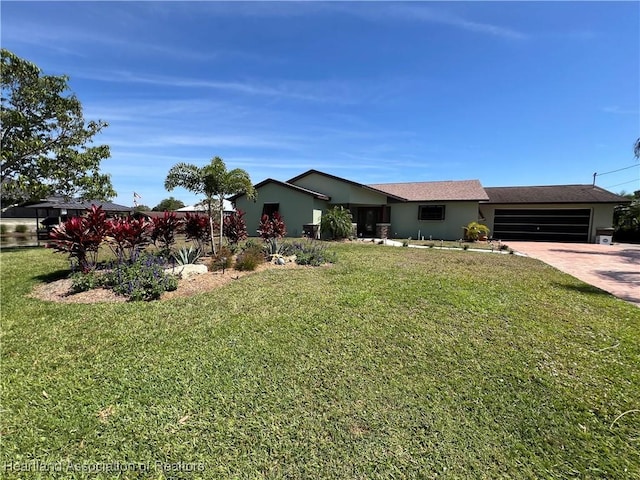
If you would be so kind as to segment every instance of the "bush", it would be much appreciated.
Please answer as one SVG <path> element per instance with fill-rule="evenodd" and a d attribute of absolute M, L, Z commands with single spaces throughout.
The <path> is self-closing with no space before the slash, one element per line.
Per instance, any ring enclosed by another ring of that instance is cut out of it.
<path fill-rule="evenodd" d="M 27 225 L 21 224 L 19 224 L 15 226 L 15 233 L 24 234 L 28 232 L 28 228 Z"/>
<path fill-rule="evenodd" d="M 468 224 L 465 228 L 465 235 L 466 239 L 473 241 L 477 241 L 481 236 L 487 236 L 491 230 L 487 226 L 474 221 Z"/>
<path fill-rule="evenodd" d="M 115 265 L 113 269 L 104 275 L 104 285 L 110 287 L 117 294 L 129 297 L 130 301 L 151 300 L 159 299 L 164 291 L 176 290 L 179 281 L 176 276 L 164 272 L 164 258 L 155 255 L 143 254 L 131 264 L 121 262 Z"/>
<path fill-rule="evenodd" d="M 73 293 L 77 293 L 86 291 L 97 288 L 102 286 L 103 282 L 103 277 L 95 272 L 91 271 L 86 273 L 80 272 L 76 272 L 71 275 L 72 286 L 71 289 Z"/>
<path fill-rule="evenodd" d="M 245 212 L 241 210 L 238 210 L 225 217 L 223 223 L 223 234 L 232 245 L 236 245 L 241 241 L 247 239 L 247 233 L 246 224 L 244 218 Z"/>
<path fill-rule="evenodd" d="M 281 247 L 279 253 L 284 256 L 296 255 L 296 264 L 303 265 L 319 266 L 327 263 L 335 263 L 337 258 L 336 254 L 321 243 L 311 240 L 306 241 L 286 242 Z"/>
<path fill-rule="evenodd" d="M 50 234 L 50 240 L 47 246 L 58 252 L 68 253 L 71 261 L 75 261 L 82 272 L 88 272 L 95 267 L 99 247 L 107 233 L 106 213 L 99 207 L 92 205 L 88 212 L 82 217 L 72 217 L 53 229 Z"/>
<path fill-rule="evenodd" d="M 352 216 L 350 211 L 341 206 L 336 206 L 333 208 L 328 210 L 322 215 L 320 227 L 322 233 L 327 235 L 332 239 L 350 238 L 353 233 Z"/>
<path fill-rule="evenodd" d="M 194 241 L 199 249 L 204 252 L 207 244 L 211 240 L 210 221 L 208 217 L 203 215 L 186 213 L 184 221 L 184 232 L 187 240 Z"/>
<path fill-rule="evenodd" d="M 180 223 L 175 213 L 165 211 L 163 217 L 156 217 L 152 219 L 151 239 L 155 245 L 159 245 L 163 252 L 168 253 L 175 242 L 175 235 L 179 229 Z"/>
<path fill-rule="evenodd" d="M 215 271 L 228 269 L 232 267 L 234 263 L 233 258 L 233 254 L 231 250 L 227 247 L 223 247 L 219 249 L 218 254 L 214 256 L 211 260 L 209 267 L 209 271 Z"/>
<path fill-rule="evenodd" d="M 107 222 L 107 233 L 109 242 L 113 251 L 118 259 L 131 262 L 135 260 L 144 247 L 151 242 L 152 223 L 144 218 L 136 218 L 132 216 L 113 218 Z"/>
<path fill-rule="evenodd" d="M 280 216 L 279 212 L 274 212 L 271 217 L 265 214 L 262 217 L 257 231 L 262 239 L 265 241 L 269 249 L 269 253 L 273 255 L 278 252 L 277 240 L 285 236 L 287 231 L 284 219 Z"/>
<path fill-rule="evenodd" d="M 0 234 L 3 235 L 7 234 L 8 232 L 8 228 L 6 224 L 0 224 Z"/>
<path fill-rule="evenodd" d="M 257 266 L 265 262 L 264 250 L 262 246 L 252 241 L 245 244 L 245 247 L 241 253 L 237 256 L 234 269 L 242 271 L 251 271 L 256 270 Z"/>

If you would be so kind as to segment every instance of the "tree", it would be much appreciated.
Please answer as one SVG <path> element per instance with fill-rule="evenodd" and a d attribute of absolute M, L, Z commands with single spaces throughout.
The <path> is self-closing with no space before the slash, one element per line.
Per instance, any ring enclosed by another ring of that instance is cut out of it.
<path fill-rule="evenodd" d="M 638 138 L 635 142 L 633 147 L 634 155 L 636 159 L 640 159 L 640 138 Z"/>
<path fill-rule="evenodd" d="M 133 207 L 133 212 L 136 213 L 146 212 L 151 211 L 151 208 L 148 206 L 143 204 L 139 204 L 139 205 Z"/>
<path fill-rule="evenodd" d="M 108 174 L 99 173 L 100 162 L 110 156 L 109 146 L 105 145 L 92 146 L 93 139 L 107 124 L 101 121 L 85 121 L 80 102 L 74 94 L 68 91 L 68 76 L 43 75 L 39 67 L 17 56 L 6 49 L 1 49 L 1 89 L 0 136 L 2 197 L 20 201 L 43 198 L 50 195 L 77 196 L 87 199 L 105 200 L 116 197 Z"/>
<path fill-rule="evenodd" d="M 186 205 L 182 202 L 172 196 L 168 198 L 163 200 L 151 210 L 160 212 L 167 211 L 174 211 L 180 209 Z"/>
<path fill-rule="evenodd" d="M 250 198 L 255 198 L 256 194 L 248 173 L 244 170 L 238 168 L 228 171 L 224 162 L 221 158 L 216 156 L 211 160 L 210 164 L 200 167 L 182 162 L 175 165 L 171 168 L 165 181 L 165 188 L 170 191 L 177 187 L 182 187 L 189 191 L 206 196 L 204 202 L 208 212 L 211 235 L 211 242 L 212 254 L 216 254 L 213 236 L 213 219 L 214 209 L 218 210 L 220 222 L 220 246 L 222 245 L 223 203 L 225 197 L 244 193 Z"/>

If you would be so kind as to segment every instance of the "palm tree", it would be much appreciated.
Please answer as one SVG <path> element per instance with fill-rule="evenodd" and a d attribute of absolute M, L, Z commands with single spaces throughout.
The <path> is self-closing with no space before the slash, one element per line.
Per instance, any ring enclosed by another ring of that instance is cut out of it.
<path fill-rule="evenodd" d="M 207 208 L 210 224 L 212 252 L 215 256 L 215 250 L 213 228 L 213 217 L 214 207 L 218 210 L 220 221 L 220 247 L 222 243 L 223 203 L 227 196 L 244 193 L 250 198 L 255 198 L 256 194 L 248 173 L 244 170 L 238 168 L 228 171 L 224 162 L 221 158 L 216 156 L 211 160 L 210 164 L 200 167 L 192 164 L 178 163 L 171 168 L 165 181 L 165 188 L 170 191 L 179 186 L 197 194 L 204 194 L 205 198 L 204 203 Z"/>

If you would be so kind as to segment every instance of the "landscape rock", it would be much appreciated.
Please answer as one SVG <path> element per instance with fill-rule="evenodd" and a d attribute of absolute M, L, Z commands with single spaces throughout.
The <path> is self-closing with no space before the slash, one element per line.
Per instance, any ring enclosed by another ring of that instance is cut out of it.
<path fill-rule="evenodd" d="M 208 272 L 207 266 L 200 264 L 188 264 L 184 265 L 177 265 L 176 267 L 170 268 L 165 269 L 165 273 L 171 274 L 178 275 L 182 278 L 188 278 L 192 276 L 197 275 L 203 274 Z"/>

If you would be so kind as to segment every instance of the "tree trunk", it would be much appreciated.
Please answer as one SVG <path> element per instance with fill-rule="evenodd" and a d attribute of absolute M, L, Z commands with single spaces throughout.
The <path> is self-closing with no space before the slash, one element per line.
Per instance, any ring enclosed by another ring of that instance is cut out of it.
<path fill-rule="evenodd" d="M 212 214 L 211 201 L 209 200 L 207 201 L 210 231 L 210 239 L 212 252 L 212 256 L 216 256 L 215 243 L 214 236 L 213 219 Z"/>
<path fill-rule="evenodd" d="M 223 232 L 224 210 L 224 199 L 221 195 L 219 203 L 220 222 L 219 243 L 219 248 L 222 249 L 223 236 Z"/>

